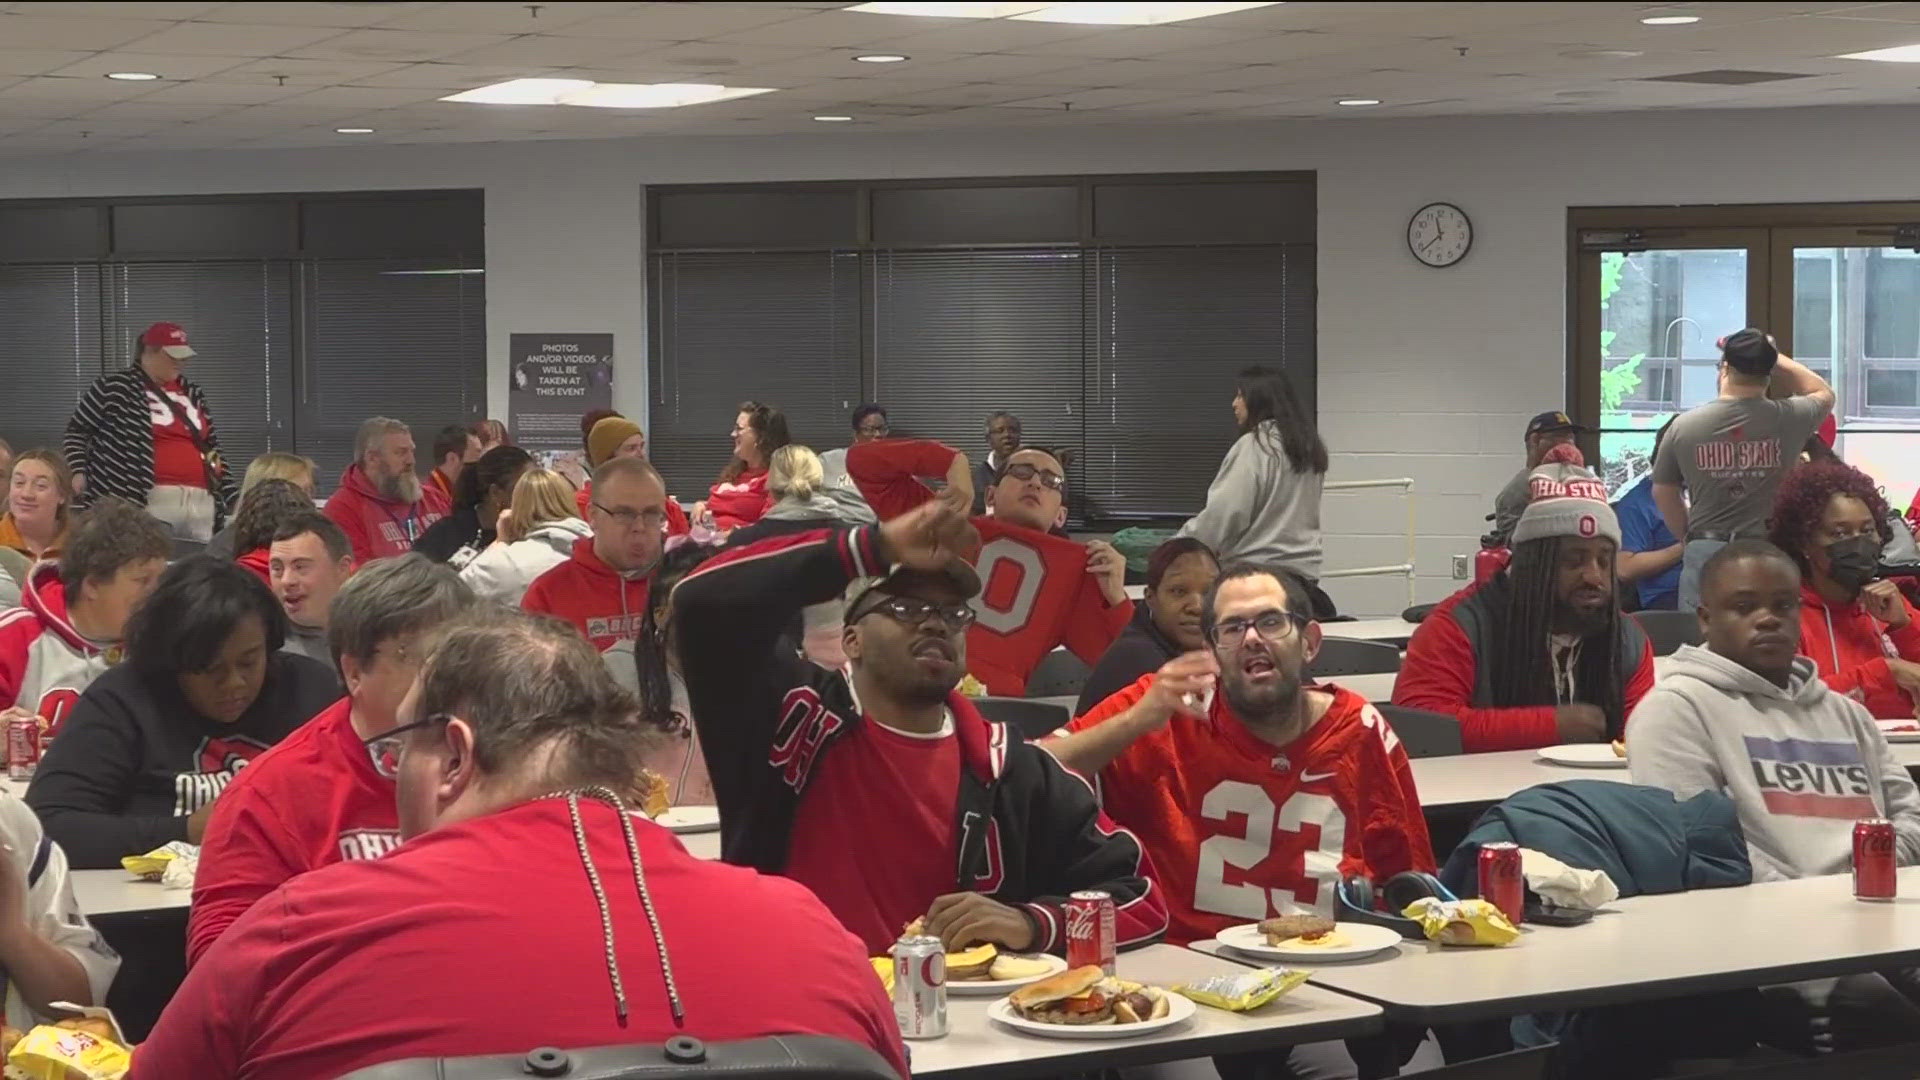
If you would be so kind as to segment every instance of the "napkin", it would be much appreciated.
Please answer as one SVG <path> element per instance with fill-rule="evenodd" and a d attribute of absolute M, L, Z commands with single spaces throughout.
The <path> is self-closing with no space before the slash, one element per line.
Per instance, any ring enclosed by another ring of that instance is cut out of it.
<path fill-rule="evenodd" d="M 1547 903 L 1563 907 L 1592 910 L 1619 898 L 1618 888 L 1606 873 L 1598 870 L 1576 869 L 1543 852 L 1521 848 L 1522 872 L 1527 886 Z"/>

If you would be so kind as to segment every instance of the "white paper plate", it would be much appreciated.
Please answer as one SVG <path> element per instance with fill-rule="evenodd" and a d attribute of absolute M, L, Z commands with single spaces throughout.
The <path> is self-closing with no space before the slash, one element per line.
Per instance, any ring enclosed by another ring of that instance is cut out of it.
<path fill-rule="evenodd" d="M 1310 963 L 1359 959 L 1372 956 L 1397 945 L 1405 939 L 1392 928 L 1362 923 L 1339 922 L 1334 930 L 1351 944 L 1340 947 L 1319 948 L 1288 945 L 1268 945 L 1256 922 L 1233 927 L 1220 932 L 1215 939 L 1237 952 L 1260 958 L 1283 960 L 1295 963 Z"/>
<path fill-rule="evenodd" d="M 1130 1024 L 1082 1025 L 1051 1024 L 1032 1021 L 1016 1015 L 1006 997 L 994 1002 L 988 1008 L 988 1016 L 994 1021 L 1014 1030 L 1043 1037 L 1074 1040 L 1106 1040 L 1132 1038 L 1165 1030 L 1189 1020 L 1196 1012 L 1197 1006 L 1191 999 L 1163 990 L 1169 1001 L 1169 1014 L 1159 1019 Z"/>
<path fill-rule="evenodd" d="M 718 831 L 721 827 L 719 811 L 716 806 L 684 806 L 671 808 L 654 819 L 655 823 L 668 828 L 676 834 L 691 834 Z"/>
<path fill-rule="evenodd" d="M 1623 769 L 1628 767 L 1628 760 L 1615 754 L 1610 743 L 1584 743 L 1580 744 L 1565 744 L 1541 748 L 1538 752 L 1538 757 L 1552 763 L 1568 767 L 1598 769 Z"/>
<path fill-rule="evenodd" d="M 1066 962 L 1063 958 L 1047 954 L 1032 956 L 1014 953 L 1024 959 L 1034 959 L 1046 962 L 1049 966 L 1047 971 L 1030 977 L 1006 980 L 961 980 L 949 979 L 947 984 L 950 995 L 971 997 L 1004 995 L 1031 983 L 1066 970 Z"/>
<path fill-rule="evenodd" d="M 1913 743 L 1920 743 L 1920 731 L 1909 730 L 1905 731 L 1886 732 L 1884 737 L 1889 744 Z"/>
<path fill-rule="evenodd" d="M 1880 719 L 1875 722 L 1889 743 L 1911 743 L 1920 742 L 1920 724 L 1913 720 L 1896 720 Z"/>

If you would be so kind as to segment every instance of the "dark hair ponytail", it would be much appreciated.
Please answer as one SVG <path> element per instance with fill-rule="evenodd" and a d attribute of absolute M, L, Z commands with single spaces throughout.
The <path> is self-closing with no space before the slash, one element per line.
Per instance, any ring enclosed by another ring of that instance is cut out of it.
<path fill-rule="evenodd" d="M 456 508 L 477 510 L 491 489 L 504 486 L 521 471 L 532 463 L 532 457 L 527 451 L 515 446 L 501 445 L 488 450 L 469 467 L 462 469 L 456 481 L 452 502 Z M 483 527 L 491 527 L 491 522 L 482 522 Z"/>
<path fill-rule="evenodd" d="M 677 542 L 668 547 L 654 571 L 649 584 L 648 601 L 641 628 L 633 647 L 641 717 L 648 726 L 682 735 L 682 727 L 672 713 L 671 681 L 669 676 L 667 628 L 664 619 L 674 586 L 704 561 L 718 552 L 720 547 L 683 538 L 673 538 Z"/>
<path fill-rule="evenodd" d="M 1299 473 L 1325 474 L 1329 464 L 1328 453 L 1313 418 L 1301 406 L 1285 373 L 1256 365 L 1239 373 L 1237 389 L 1245 407 L 1246 416 L 1241 434 L 1255 433 L 1257 441 L 1271 453 L 1284 454 L 1293 470 Z M 1273 421 L 1273 428 L 1262 427 L 1268 421 Z"/>

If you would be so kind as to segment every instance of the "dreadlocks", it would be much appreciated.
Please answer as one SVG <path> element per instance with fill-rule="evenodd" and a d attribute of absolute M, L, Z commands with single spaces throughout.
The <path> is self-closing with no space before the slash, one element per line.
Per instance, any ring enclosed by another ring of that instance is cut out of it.
<path fill-rule="evenodd" d="M 648 725 L 670 733 L 691 736 L 685 725 L 672 711 L 672 696 L 668 653 L 672 646 L 664 619 L 668 612 L 673 587 L 703 561 L 718 551 L 718 547 L 687 538 L 676 538 L 668 544 L 651 580 L 647 607 L 640 632 L 633 645 L 641 717 Z"/>
<path fill-rule="evenodd" d="M 1493 611 L 1504 610 L 1505 616 L 1494 629 L 1490 679 L 1494 707 L 1518 707 L 1562 704 L 1558 693 L 1549 644 L 1559 603 L 1556 580 L 1563 538 L 1552 535 L 1515 544 L 1508 572 L 1487 587 L 1499 591 L 1491 598 Z M 1621 660 L 1620 612 L 1616 603 L 1609 605 L 1602 631 L 1584 637 L 1578 653 L 1573 700 L 1596 705 L 1605 714 L 1610 737 L 1618 738 L 1624 723 L 1623 672 Z"/>

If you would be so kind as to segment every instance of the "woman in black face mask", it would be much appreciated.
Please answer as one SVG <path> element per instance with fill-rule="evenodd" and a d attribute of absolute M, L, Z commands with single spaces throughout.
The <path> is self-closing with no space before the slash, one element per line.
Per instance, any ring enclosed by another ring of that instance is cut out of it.
<path fill-rule="evenodd" d="M 1861 699 L 1877 719 L 1914 721 L 1920 714 L 1920 618 L 1891 581 L 1876 580 L 1881 550 L 1888 540 L 1888 506 L 1871 477 L 1837 460 L 1811 462 L 1794 470 L 1781 485 L 1769 524 L 1771 540 L 1795 559 L 1802 571 L 1801 652 L 1814 660 L 1819 674 L 1832 689 Z"/>

